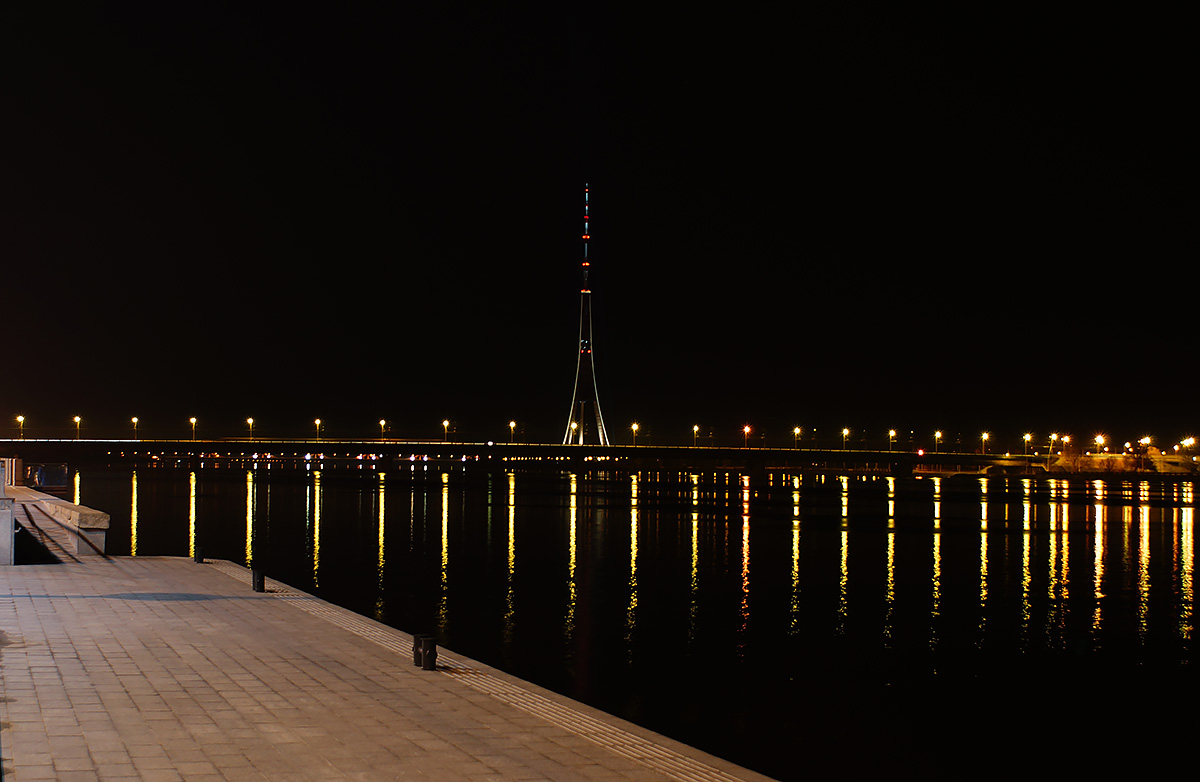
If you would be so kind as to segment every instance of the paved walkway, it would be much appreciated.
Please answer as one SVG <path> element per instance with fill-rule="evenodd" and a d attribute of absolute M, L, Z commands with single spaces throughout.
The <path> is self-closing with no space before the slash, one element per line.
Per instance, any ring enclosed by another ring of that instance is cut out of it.
<path fill-rule="evenodd" d="M 3 780 L 99 780 L 385 780 L 603 780 L 762 781 L 763 777 L 439 648 L 437 672 L 413 667 L 411 637 L 268 579 L 266 594 L 250 591 L 248 571 L 229 562 L 196 563 L 180 558 L 115 558 L 63 564 L 0 568 L 0 751 Z"/>

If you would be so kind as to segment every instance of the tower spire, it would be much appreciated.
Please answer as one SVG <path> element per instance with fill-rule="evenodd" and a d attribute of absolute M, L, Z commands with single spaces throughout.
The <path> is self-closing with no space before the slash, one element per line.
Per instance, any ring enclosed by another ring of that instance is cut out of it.
<path fill-rule="evenodd" d="M 590 438 L 601 446 L 609 444 L 599 403 L 593 356 L 593 350 L 588 247 L 590 236 L 589 220 L 588 187 L 585 182 L 584 193 L 582 276 L 580 308 L 579 347 L 574 391 L 563 444 L 583 444 Z M 589 430 L 589 422 L 593 422 L 594 429 Z"/>

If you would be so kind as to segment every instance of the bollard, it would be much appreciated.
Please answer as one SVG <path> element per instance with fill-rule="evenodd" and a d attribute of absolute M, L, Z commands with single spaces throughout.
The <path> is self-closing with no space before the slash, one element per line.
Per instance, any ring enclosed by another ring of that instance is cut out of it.
<path fill-rule="evenodd" d="M 204 564 L 204 560 L 202 548 L 200 546 L 196 546 L 194 550 L 194 562 L 198 564 Z"/>
<path fill-rule="evenodd" d="M 265 592 L 265 580 L 263 572 L 257 569 L 252 569 L 251 578 L 253 591 L 258 592 Z"/>
<path fill-rule="evenodd" d="M 422 661 L 421 650 L 421 640 L 425 634 L 415 633 L 413 635 L 412 647 L 413 649 L 413 662 L 414 666 L 420 666 Z"/>
<path fill-rule="evenodd" d="M 421 666 L 423 670 L 435 670 L 437 654 L 436 645 L 436 637 L 431 635 L 422 636 L 421 651 L 422 662 Z"/>

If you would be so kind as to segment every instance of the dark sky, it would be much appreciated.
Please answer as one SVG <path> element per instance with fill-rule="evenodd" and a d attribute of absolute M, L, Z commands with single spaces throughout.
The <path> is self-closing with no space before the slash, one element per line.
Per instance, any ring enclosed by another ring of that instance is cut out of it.
<path fill-rule="evenodd" d="M 601 396 L 610 433 L 626 432 L 635 419 L 650 442 L 687 442 L 693 422 L 732 443 L 745 422 L 782 443 L 796 424 L 825 433 L 902 431 L 1095 432 L 1174 439 L 1197 429 L 1195 349 L 1198 230 L 1194 20 L 1138 7 L 1049 11 L 1038 2 L 920 11 L 852 0 L 776 15 L 760 10 L 692 4 L 619 10 L 588 4 L 550 4 L 541 12 L 449 3 L 48 3 L 3 11 L 5 139 L 0 205 L 7 354 L 0 415 L 27 415 L 27 435 L 67 435 L 77 413 L 94 436 L 121 433 L 138 414 L 144 436 L 184 436 L 192 414 L 207 436 L 237 435 L 249 414 L 263 433 L 303 435 L 318 415 L 331 435 L 370 435 L 383 416 L 396 436 L 437 437 L 447 416 L 465 440 L 505 439 L 511 417 L 530 440 L 557 440 L 566 421 L 576 352 L 582 184 L 591 184 L 593 286 Z"/>

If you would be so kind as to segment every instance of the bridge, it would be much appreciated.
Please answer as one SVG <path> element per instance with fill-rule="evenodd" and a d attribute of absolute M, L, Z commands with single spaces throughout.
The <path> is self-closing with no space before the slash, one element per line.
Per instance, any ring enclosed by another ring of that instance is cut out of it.
<path fill-rule="evenodd" d="M 367 461 L 379 467 L 395 467 L 403 463 L 432 463 L 448 466 L 473 463 L 534 469 L 541 467 L 578 469 L 612 467 L 625 469 L 773 471 L 889 475 L 1007 474 L 1129 472 L 1196 474 L 1200 471 L 1191 457 L 1156 457 L 1112 454 L 1076 456 L 836 449 L 641 445 L 472 443 L 435 440 L 359 439 L 331 439 L 228 438 L 211 440 L 55 439 L 0 440 L 0 457 L 19 458 L 25 463 L 78 463 L 158 461 L 168 463 L 307 463 L 313 466 L 334 466 Z"/>

